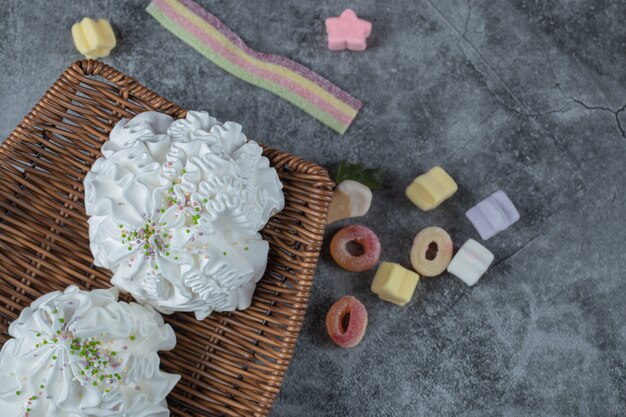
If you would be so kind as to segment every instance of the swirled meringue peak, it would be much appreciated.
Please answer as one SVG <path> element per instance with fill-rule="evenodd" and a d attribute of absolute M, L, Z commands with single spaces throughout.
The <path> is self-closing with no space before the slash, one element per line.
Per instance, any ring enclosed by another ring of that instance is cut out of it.
<path fill-rule="evenodd" d="M 89 221 L 90 246 L 97 266 L 109 268 L 115 273 L 111 283 L 132 294 L 139 302 L 147 302 L 166 315 L 179 310 L 193 312 L 200 321 L 214 311 L 230 311 L 249 307 L 254 290 L 265 270 L 269 246 L 259 233 L 271 216 L 285 207 L 282 186 L 276 171 L 262 154 L 262 148 L 255 142 L 246 140 L 240 125 L 232 122 L 220 123 L 205 112 L 189 111 L 185 119 L 176 120 L 157 112 L 145 112 L 130 120 L 123 119 L 115 127 L 102 149 L 103 157 L 96 161 L 85 179 L 85 203 Z"/>
<path fill-rule="evenodd" d="M 165 399 L 181 376 L 164 373 L 159 369 L 160 361 L 157 351 L 174 349 L 176 339 L 172 329 L 153 308 L 135 303 L 118 302 L 118 288 L 83 291 L 71 285 L 64 292 L 56 291 L 42 296 L 22 311 L 18 319 L 9 326 L 10 339 L 5 343 L 0 352 L 0 415 L 8 417 L 166 417 L 170 415 Z"/>

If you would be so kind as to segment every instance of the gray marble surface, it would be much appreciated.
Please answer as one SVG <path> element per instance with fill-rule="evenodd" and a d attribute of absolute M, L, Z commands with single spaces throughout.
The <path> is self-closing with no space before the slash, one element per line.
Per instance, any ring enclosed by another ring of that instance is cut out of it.
<path fill-rule="evenodd" d="M 72 23 L 85 15 L 111 19 L 120 44 L 104 61 L 133 76 L 152 89 L 190 109 L 206 109 L 219 118 L 243 123 L 248 136 L 332 168 L 343 158 L 387 168 L 388 189 L 375 193 L 372 209 L 366 217 L 346 223 L 363 223 L 378 232 L 383 248 L 382 258 L 409 266 L 408 251 L 414 234 L 427 225 L 446 227 L 458 248 L 467 238 L 480 239 L 463 212 L 500 187 L 510 195 L 522 214 L 517 225 L 485 243 L 497 256 L 492 269 L 471 289 L 450 275 L 422 280 L 411 303 L 402 309 L 379 300 L 368 290 L 374 271 L 358 274 L 345 272 L 331 262 L 327 245 L 323 250 L 307 317 L 292 364 L 271 416 L 622 416 L 626 414 L 626 226 L 626 47 L 625 2 L 618 0 L 420 0 L 332 2 L 213 0 L 199 1 L 259 51 L 286 55 L 314 69 L 365 102 L 364 108 L 345 136 L 339 136 L 289 104 L 220 70 L 157 24 L 144 10 L 148 1 L 0 1 L 0 137 L 5 138 L 68 64 L 79 58 L 68 32 Z M 330 342 L 323 327 L 326 311 L 335 300 L 348 293 L 360 298 L 369 310 L 370 323 L 364 341 L 355 349 L 341 350 Z M 329 52 L 325 46 L 324 18 L 337 14 L 349 5 L 374 24 L 367 52 Z M 439 163 L 459 182 L 459 193 L 435 211 L 422 213 L 403 196 L 404 188 L 416 175 Z"/>

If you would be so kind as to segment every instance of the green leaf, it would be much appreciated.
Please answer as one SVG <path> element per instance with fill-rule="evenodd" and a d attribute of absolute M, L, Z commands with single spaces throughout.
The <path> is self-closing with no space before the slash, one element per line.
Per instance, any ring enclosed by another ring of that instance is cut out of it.
<path fill-rule="evenodd" d="M 383 169 L 377 169 L 367 168 L 363 163 L 352 164 L 343 159 L 338 165 L 335 181 L 338 184 L 347 179 L 353 180 L 361 183 L 373 190 L 380 190 L 384 188 L 384 175 L 385 173 Z"/>

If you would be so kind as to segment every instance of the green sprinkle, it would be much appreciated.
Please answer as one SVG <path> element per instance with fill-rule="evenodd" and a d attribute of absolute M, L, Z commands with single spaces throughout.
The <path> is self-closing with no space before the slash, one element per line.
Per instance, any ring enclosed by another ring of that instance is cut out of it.
<path fill-rule="evenodd" d="M 165 255 L 168 256 L 170 255 L 170 252 L 166 252 Z"/>
<path fill-rule="evenodd" d="M 41 333 L 36 333 L 36 337 L 41 337 Z"/>
<path fill-rule="evenodd" d="M 37 348 L 41 345 L 38 344 L 36 344 L 35 347 Z"/>
<path fill-rule="evenodd" d="M 122 238 L 126 238 L 126 234 L 122 234 L 121 236 Z"/>
<path fill-rule="evenodd" d="M 204 198 L 203 201 L 205 203 L 209 202 L 208 201 L 208 199 Z"/>
<path fill-rule="evenodd" d="M 168 192 L 169 191 L 171 193 L 175 192 L 174 191 L 174 189 L 173 188 L 169 188 Z"/>
<path fill-rule="evenodd" d="M 132 250 L 132 246 L 128 246 L 127 250 L 128 249 L 130 252 Z"/>
<path fill-rule="evenodd" d="M 85 375 L 85 371 L 83 370 L 81 370 L 80 373 L 81 375 Z"/>
<path fill-rule="evenodd" d="M 71 350 L 70 352 L 73 356 L 75 354 L 75 350 Z"/>
<path fill-rule="evenodd" d="M 184 169 L 180 172 L 183 174 L 187 173 L 186 172 L 186 170 Z"/>
<path fill-rule="evenodd" d="M 112 356 L 116 356 L 116 352 L 111 352 L 110 355 Z"/>
<path fill-rule="evenodd" d="M 38 398 L 36 396 L 32 396 L 31 399 L 31 400 L 35 400 Z"/>
<path fill-rule="evenodd" d="M 227 254 L 226 250 L 225 252 L 224 250 L 223 255 L 226 256 Z"/>
<path fill-rule="evenodd" d="M 44 345 L 47 345 L 48 343 L 48 341 L 44 339 L 43 342 Z"/>
<path fill-rule="evenodd" d="M 190 229 L 188 229 L 187 228 L 186 233 L 190 233 Z"/>
<path fill-rule="evenodd" d="M 44 389 L 45 387 L 42 383 L 40 386 L 41 389 Z"/>
<path fill-rule="evenodd" d="M 60 335 L 61 333 L 60 329 L 59 331 L 58 329 L 56 332 L 57 335 Z"/>
<path fill-rule="evenodd" d="M 55 356 L 54 354 L 52 357 L 52 360 L 56 360 L 57 358 L 56 354 Z"/>
<path fill-rule="evenodd" d="M 22 392 L 18 390 L 17 392 L 16 390 L 16 394 L 18 397 L 21 393 Z"/>
<path fill-rule="evenodd" d="M 249 249 L 247 245 L 245 248 L 244 246 L 244 251 L 249 251 L 247 250 Z"/>
<path fill-rule="evenodd" d="M 65 319 L 64 321 L 64 318 L 60 318 L 58 319 L 60 323 L 64 323 Z"/>
<path fill-rule="evenodd" d="M 26 412 L 30 412 L 32 410 L 30 408 L 26 408 Z"/>
<path fill-rule="evenodd" d="M 122 223 L 121 225 L 120 223 L 119 228 L 122 229 L 123 227 Z"/>
<path fill-rule="evenodd" d="M 55 310 L 53 310 L 53 314 L 57 314 L 58 313 L 58 309 L 55 308 Z"/>
<path fill-rule="evenodd" d="M 165 209 L 161 208 L 160 211 L 162 213 L 166 212 L 165 211 Z"/>
<path fill-rule="evenodd" d="M 175 260 L 178 260 L 180 258 L 177 256 L 175 256 Z"/>
<path fill-rule="evenodd" d="M 199 207 L 195 207 L 195 211 L 198 212 L 200 211 L 200 208 Z"/>
<path fill-rule="evenodd" d="M 98 384 L 95 380 L 92 384 L 93 386 L 97 386 Z"/>
<path fill-rule="evenodd" d="M 131 341 L 133 341 L 137 338 L 133 335 L 131 335 L 130 338 Z"/>

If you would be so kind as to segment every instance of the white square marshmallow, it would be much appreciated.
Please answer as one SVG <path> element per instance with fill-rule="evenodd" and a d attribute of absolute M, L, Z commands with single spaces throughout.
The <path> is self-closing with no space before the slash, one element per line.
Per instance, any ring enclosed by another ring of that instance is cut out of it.
<path fill-rule="evenodd" d="M 494 259 L 494 255 L 489 250 L 473 239 L 469 239 L 458 251 L 448 266 L 447 271 L 459 278 L 469 286 L 473 286 L 482 276 L 487 270 Z"/>

